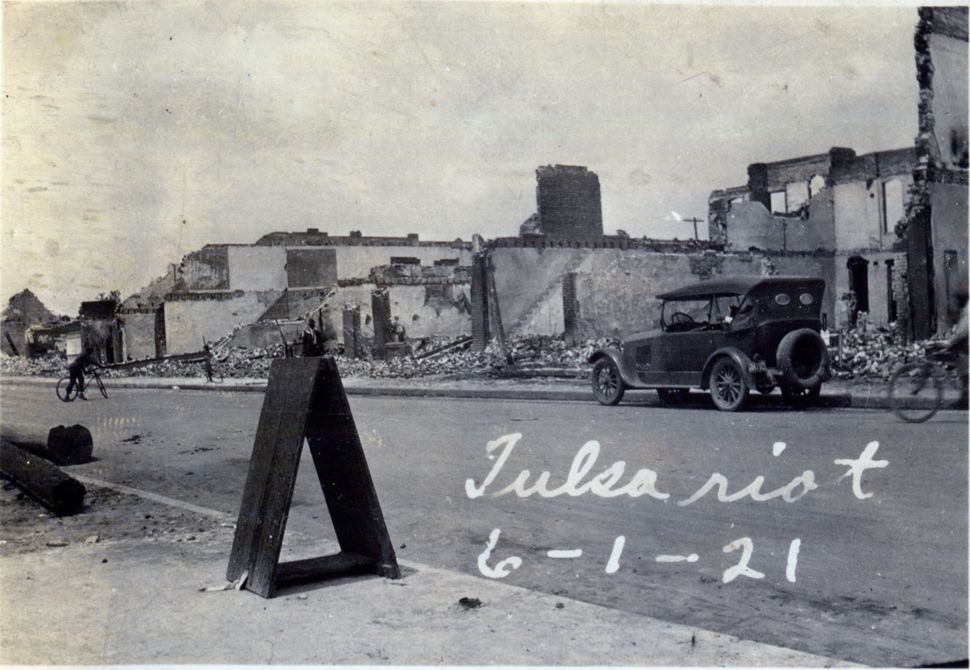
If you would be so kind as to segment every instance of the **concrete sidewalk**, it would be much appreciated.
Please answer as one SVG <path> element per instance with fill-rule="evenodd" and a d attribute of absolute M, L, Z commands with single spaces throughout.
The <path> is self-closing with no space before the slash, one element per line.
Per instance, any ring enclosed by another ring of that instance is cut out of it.
<path fill-rule="evenodd" d="M 101 537 L 83 539 L 98 520 L 73 517 L 74 526 L 45 531 L 52 540 L 29 552 L 10 548 L 18 539 L 5 540 L 0 576 L 3 610 L 0 614 L 0 664 L 273 664 L 462 665 L 707 666 L 824 667 L 850 665 L 840 661 L 516 587 L 501 581 L 444 570 L 402 559 L 402 579 L 356 577 L 291 589 L 267 600 L 245 590 L 202 590 L 224 586 L 234 520 L 215 510 L 177 508 L 177 521 L 161 499 L 141 499 L 127 488 L 116 514 L 160 521 L 166 532 L 151 536 L 114 537 L 118 524 L 100 526 Z M 335 543 L 287 533 L 283 560 L 335 553 Z"/>
<path fill-rule="evenodd" d="M 341 380 L 348 395 L 524 400 L 595 402 L 587 380 L 554 378 L 538 380 L 508 379 L 454 379 L 414 378 L 410 379 L 347 377 Z M 264 392 L 268 381 L 264 378 L 228 378 L 220 383 L 207 382 L 202 377 L 103 377 L 107 389 L 159 389 L 227 392 Z M 824 407 L 846 407 L 870 409 L 890 409 L 886 383 L 881 381 L 857 384 L 837 381 L 824 383 L 818 405 Z M 50 386 L 52 391 L 57 379 L 49 377 L 21 377 L 0 377 L 0 384 Z M 638 399 L 642 402 L 658 402 L 655 391 L 628 391 L 627 399 Z M 752 392 L 752 403 L 764 402 L 781 403 L 780 392 L 776 391 L 767 398 Z M 696 390 L 691 396 L 691 403 L 708 402 L 709 395 Z M 945 389 L 945 403 L 958 399 L 957 389 Z"/>

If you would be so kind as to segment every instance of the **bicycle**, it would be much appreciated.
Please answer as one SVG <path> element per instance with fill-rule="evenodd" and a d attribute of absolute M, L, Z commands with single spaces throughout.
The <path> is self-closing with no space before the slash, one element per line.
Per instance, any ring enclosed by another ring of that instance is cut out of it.
<path fill-rule="evenodd" d="M 966 365 L 959 353 L 946 350 L 943 345 L 927 347 L 925 360 L 905 364 L 893 373 L 889 383 L 889 398 L 893 413 L 904 421 L 911 423 L 922 423 L 933 417 L 944 406 L 944 391 L 945 387 L 954 385 L 962 391 L 962 384 L 958 370 L 959 365 Z"/>
<path fill-rule="evenodd" d="M 70 386 L 70 376 L 65 376 L 58 380 L 56 387 L 56 394 L 58 398 L 64 402 L 69 402 L 74 400 L 81 391 L 80 384 L 75 384 L 68 395 L 68 389 Z M 102 380 L 96 369 L 92 369 L 85 372 L 89 378 L 94 380 L 96 386 L 106 400 L 108 396 L 106 389 Z M 90 385 L 90 381 L 86 380 L 84 385 L 87 389 Z"/>

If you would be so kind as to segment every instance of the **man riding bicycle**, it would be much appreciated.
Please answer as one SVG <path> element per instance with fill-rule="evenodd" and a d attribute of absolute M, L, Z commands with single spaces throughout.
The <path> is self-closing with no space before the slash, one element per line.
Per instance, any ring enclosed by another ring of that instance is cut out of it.
<path fill-rule="evenodd" d="M 78 396 L 83 399 L 87 399 L 84 394 L 85 388 L 84 371 L 89 367 L 104 368 L 94 356 L 94 347 L 87 346 L 83 353 L 76 357 L 69 367 L 70 380 L 67 389 L 67 398 L 70 398 L 75 384 L 77 382 L 79 391 Z"/>

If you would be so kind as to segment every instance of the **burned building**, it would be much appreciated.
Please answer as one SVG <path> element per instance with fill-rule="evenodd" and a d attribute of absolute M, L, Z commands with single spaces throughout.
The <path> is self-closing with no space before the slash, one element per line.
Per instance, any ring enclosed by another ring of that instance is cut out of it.
<path fill-rule="evenodd" d="M 748 181 L 746 185 L 713 191 L 709 198 L 709 237 L 724 244 L 728 251 L 759 251 L 770 258 L 783 274 L 793 255 L 810 253 L 831 266 L 835 303 L 834 326 L 854 325 L 862 312 L 871 323 L 884 325 L 899 319 L 901 274 L 906 262 L 894 229 L 904 215 L 917 155 L 913 147 L 858 155 L 851 149 L 836 147 L 825 153 L 748 166 Z"/>
<path fill-rule="evenodd" d="M 423 241 L 415 234 L 399 237 L 364 236 L 359 230 L 344 236 L 331 235 L 315 227 L 305 231 L 268 233 L 252 244 L 211 244 L 186 255 L 179 264 L 170 266 L 168 273 L 126 300 L 120 311 L 124 324 L 127 356 L 135 359 L 200 351 L 204 341 L 214 341 L 244 326 L 234 337 L 243 346 L 264 346 L 295 337 L 303 327 L 299 319 L 312 312 L 330 320 L 332 306 L 339 304 L 341 289 L 369 283 L 372 268 L 391 264 L 394 259 L 408 258 L 428 268 L 443 261 L 470 266 L 471 243 L 460 241 Z M 336 322 L 323 324 L 340 333 L 340 314 L 335 315 Z M 405 315 L 410 320 L 418 312 Z"/>
<path fill-rule="evenodd" d="M 30 338 L 28 332 L 31 328 L 40 326 L 57 324 L 62 320 L 52 313 L 30 289 L 25 289 L 10 298 L 0 317 L 0 349 L 9 356 L 26 356 L 30 354 L 29 350 Z"/>
<path fill-rule="evenodd" d="M 116 299 L 101 299 L 92 301 L 85 301 L 81 303 L 79 312 L 80 328 L 80 344 L 83 351 L 91 347 L 100 361 L 104 364 L 119 363 L 124 360 L 123 352 L 124 348 L 121 329 L 116 312 L 119 304 Z"/>
<path fill-rule="evenodd" d="M 921 338 L 948 330 L 958 319 L 961 295 L 967 290 L 968 153 L 968 7 L 921 7 L 914 42 L 919 99 L 918 108 L 918 134 L 915 141 L 916 161 L 913 171 L 913 197 L 905 219 L 898 229 L 906 248 L 909 323 L 912 336 Z"/>

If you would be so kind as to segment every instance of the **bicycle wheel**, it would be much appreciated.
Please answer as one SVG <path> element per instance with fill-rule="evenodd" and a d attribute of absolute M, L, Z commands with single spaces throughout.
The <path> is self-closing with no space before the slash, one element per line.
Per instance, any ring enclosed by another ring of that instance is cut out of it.
<path fill-rule="evenodd" d="M 892 411 L 902 420 L 913 423 L 925 422 L 937 413 L 942 404 L 943 392 L 943 381 L 935 365 L 927 362 L 917 362 L 904 365 L 895 372 L 890 380 L 889 394 Z"/>
<path fill-rule="evenodd" d="M 70 377 L 63 377 L 58 380 L 56 387 L 56 394 L 59 399 L 64 402 L 70 402 L 77 396 L 79 389 L 77 384 L 72 388 L 70 394 L 66 393 L 70 383 Z"/>
<path fill-rule="evenodd" d="M 96 373 L 92 375 L 95 380 L 99 390 L 102 396 L 106 399 L 108 398 L 107 392 L 102 380 Z"/>

